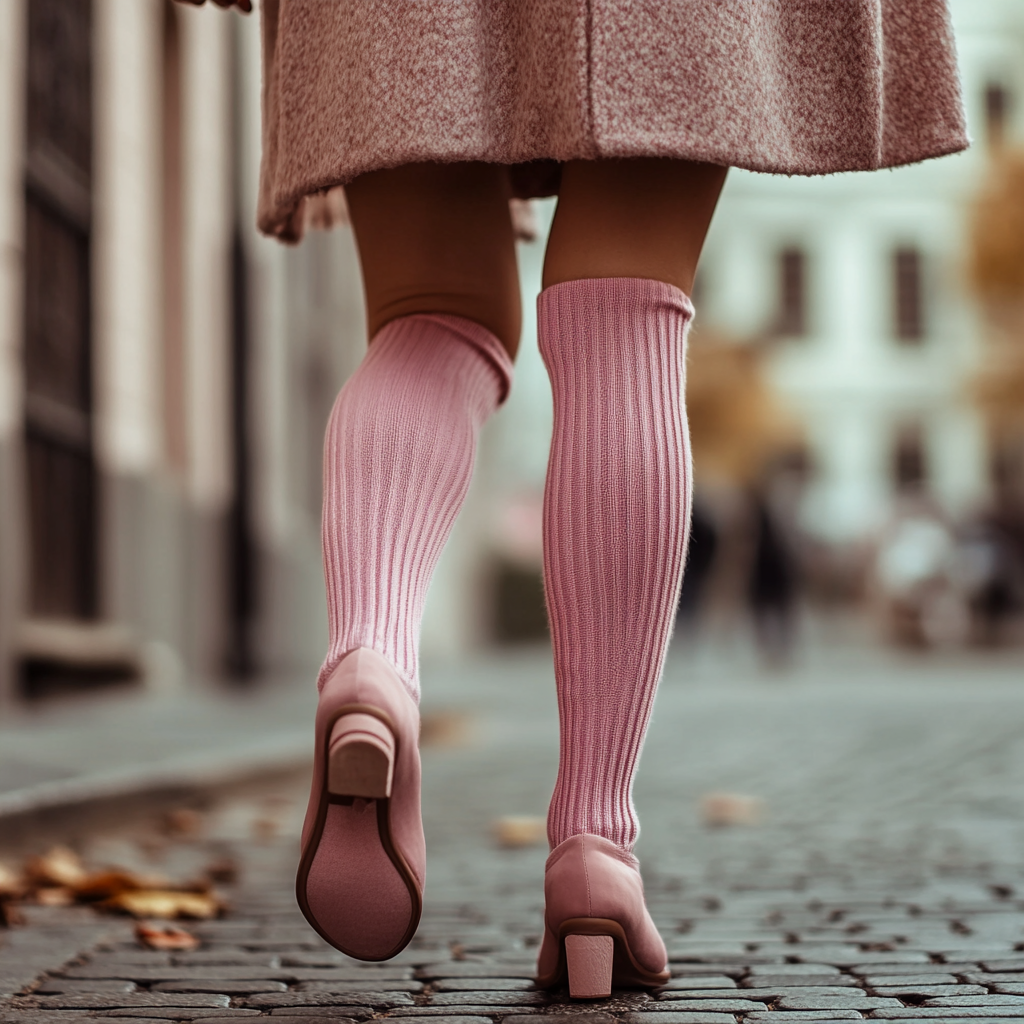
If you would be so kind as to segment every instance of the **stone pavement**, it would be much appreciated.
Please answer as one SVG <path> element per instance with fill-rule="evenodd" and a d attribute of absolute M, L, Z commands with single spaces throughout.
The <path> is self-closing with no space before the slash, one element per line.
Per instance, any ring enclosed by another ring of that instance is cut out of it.
<path fill-rule="evenodd" d="M 0 726 L 0 829 L 4 818 L 93 800 L 115 798 L 134 793 L 242 778 L 257 769 L 303 765 L 308 744 L 308 718 L 315 706 L 315 693 L 308 679 L 275 680 L 252 691 L 205 688 L 157 694 L 131 689 L 5 709 Z"/>
<path fill-rule="evenodd" d="M 437 1024 L 530 1024 L 525 1018 L 585 1015 L 586 1024 L 711 1024 L 854 1020 L 1003 1022 L 1024 1019 L 1024 676 L 1018 654 L 986 660 L 942 653 L 915 661 L 845 648 L 825 638 L 797 669 L 761 673 L 740 647 L 727 653 L 678 646 L 671 655 L 636 793 L 644 828 L 639 847 L 652 911 L 669 946 L 673 980 L 660 992 L 618 992 L 609 1000 L 570 1004 L 563 993 L 536 992 L 529 984 L 540 928 L 544 848 L 500 849 L 491 834 L 496 816 L 542 813 L 554 773 L 556 733 L 550 673 L 545 655 L 533 651 L 425 675 L 427 734 L 424 801 L 430 863 L 424 922 L 410 947 L 388 965 L 357 964 L 330 949 L 303 923 L 291 895 L 297 826 L 305 803 L 301 778 L 227 797 L 206 809 L 204 833 L 188 842 L 154 843 L 141 822 L 96 839 L 86 852 L 94 861 L 141 858 L 181 874 L 231 850 L 244 869 L 225 918 L 193 927 L 204 943 L 195 953 L 172 955 L 139 949 L 126 923 L 76 910 L 34 909 L 30 926 L 10 931 L 0 954 L 0 977 L 23 986 L 0 1010 L 1 1022 L 192 1021 L 247 1016 L 286 1023 L 429 1017 Z M 700 800 L 714 790 L 758 798 L 764 807 L 759 823 L 713 828 L 701 822 Z"/>

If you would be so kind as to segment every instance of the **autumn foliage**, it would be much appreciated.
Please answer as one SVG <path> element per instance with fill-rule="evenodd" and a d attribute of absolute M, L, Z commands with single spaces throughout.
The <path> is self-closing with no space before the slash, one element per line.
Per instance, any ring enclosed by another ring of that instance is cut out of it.
<path fill-rule="evenodd" d="M 985 318 L 989 348 L 985 361 L 986 367 L 978 383 L 978 396 L 995 428 L 1024 421 L 1024 152 L 1013 151 L 998 157 L 993 164 L 989 179 L 973 210 L 969 272 L 971 282 Z"/>
<path fill-rule="evenodd" d="M 971 275 L 976 294 L 987 304 L 1024 303 L 1024 153 L 1018 152 L 997 160 L 986 188 L 975 206 Z"/>
<path fill-rule="evenodd" d="M 695 333 L 689 352 L 687 371 L 687 412 L 696 474 L 704 481 L 713 479 L 747 486 L 758 479 L 765 466 L 781 453 L 799 445 L 800 434 L 794 419 L 783 410 L 767 378 L 766 367 L 767 347 L 762 344 L 743 344 L 708 333 Z"/>

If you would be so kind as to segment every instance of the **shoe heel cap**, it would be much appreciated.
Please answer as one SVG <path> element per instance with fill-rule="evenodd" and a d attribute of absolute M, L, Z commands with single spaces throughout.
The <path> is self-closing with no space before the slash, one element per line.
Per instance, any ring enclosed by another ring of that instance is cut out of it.
<path fill-rule="evenodd" d="M 564 940 L 570 997 L 583 999 L 604 998 L 611 995 L 614 952 L 614 939 L 607 935 L 567 935 Z"/>
<path fill-rule="evenodd" d="M 331 795 L 369 799 L 390 798 L 393 773 L 395 748 L 394 737 L 386 724 L 372 715 L 354 713 L 344 715 L 335 723 L 330 736 L 327 777 L 328 791 Z"/>

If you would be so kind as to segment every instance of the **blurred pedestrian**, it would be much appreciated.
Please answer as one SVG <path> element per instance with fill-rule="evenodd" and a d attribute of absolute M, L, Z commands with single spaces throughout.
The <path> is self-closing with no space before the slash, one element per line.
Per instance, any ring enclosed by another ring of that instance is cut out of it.
<path fill-rule="evenodd" d="M 755 521 L 755 541 L 748 588 L 748 595 L 758 646 L 764 660 L 769 666 L 782 666 L 790 657 L 795 636 L 795 624 L 797 589 L 797 567 L 794 553 L 790 550 L 783 532 L 764 494 L 754 493 L 753 498 L 753 517 Z"/>
<path fill-rule="evenodd" d="M 953 529 L 932 502 L 919 496 L 904 500 L 885 531 L 878 547 L 874 576 L 887 632 L 895 642 L 909 646 L 955 646 L 966 641 L 969 631 L 969 613 L 965 597 L 956 583 L 957 542 Z"/>
<path fill-rule="evenodd" d="M 539 342 L 554 392 L 554 424 L 544 509 L 544 568 L 561 722 L 560 764 L 549 813 L 544 926 L 537 981 L 548 987 L 567 977 L 572 997 L 608 996 L 612 985 L 657 985 L 668 980 L 666 949 L 646 909 L 633 845 L 639 833 L 631 789 L 671 629 L 683 566 L 691 487 L 684 404 L 685 351 L 695 267 L 729 165 L 784 174 L 819 174 L 894 166 L 961 150 L 967 145 L 949 16 L 944 0 L 659 1 L 505 0 L 475 4 L 417 0 L 263 0 L 264 118 L 259 224 L 284 241 L 300 237 L 308 197 L 344 185 L 361 259 L 371 342 L 367 357 L 339 394 L 326 432 L 323 530 L 331 644 L 321 672 L 314 781 L 298 878 L 298 901 L 314 929 L 346 954 L 382 960 L 402 950 L 418 926 L 425 865 L 419 798 L 417 641 L 423 601 L 434 566 L 468 488 L 479 427 L 509 393 L 522 313 L 509 199 L 558 194 L 537 309 Z"/>
<path fill-rule="evenodd" d="M 689 628 L 696 627 L 718 549 L 718 530 L 711 514 L 705 503 L 695 496 L 692 505 L 687 555 L 677 611 L 677 618 L 682 626 Z"/>
<path fill-rule="evenodd" d="M 972 622 L 973 639 L 981 645 L 995 645 L 1003 642 L 1009 625 L 1024 606 L 1024 565 L 1011 532 L 1007 530 L 998 511 L 980 515 L 968 522 L 962 529 L 958 538 L 955 575 L 969 605 Z"/>

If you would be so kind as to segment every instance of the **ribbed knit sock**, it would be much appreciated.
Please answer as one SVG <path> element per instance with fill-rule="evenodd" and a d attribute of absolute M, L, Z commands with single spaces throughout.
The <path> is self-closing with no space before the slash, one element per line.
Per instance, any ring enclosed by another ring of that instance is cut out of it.
<path fill-rule="evenodd" d="M 498 338 L 471 320 L 445 315 L 412 315 L 387 323 L 376 335 L 365 358 L 338 395 L 327 426 L 324 463 L 323 552 L 330 634 L 330 647 L 319 677 L 321 686 L 345 654 L 358 647 L 370 647 L 387 658 L 418 700 L 418 640 L 425 596 L 434 569 L 468 489 L 474 462 L 477 434 L 484 421 L 507 396 L 513 365 Z"/>
<path fill-rule="evenodd" d="M 694 310 L 685 294 L 671 285 L 649 279 L 613 278 L 565 282 L 546 289 L 539 298 L 539 341 L 554 395 L 554 425 L 544 502 L 544 580 L 552 637 L 560 719 L 560 763 L 548 818 L 548 836 L 552 849 L 575 833 L 602 835 L 628 852 L 640 830 L 632 800 L 632 784 L 670 636 L 683 569 L 691 494 L 690 454 L 684 402 L 686 334 Z"/>

